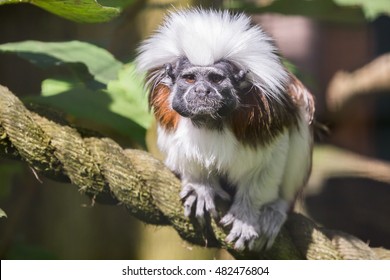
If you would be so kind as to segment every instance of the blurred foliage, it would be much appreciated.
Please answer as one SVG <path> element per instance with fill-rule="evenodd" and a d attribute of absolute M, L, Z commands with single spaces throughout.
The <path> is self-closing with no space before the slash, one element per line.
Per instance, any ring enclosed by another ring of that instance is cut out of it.
<path fill-rule="evenodd" d="M 97 3 L 98 1 L 101 5 L 106 6 L 115 7 L 123 9 L 132 5 L 135 5 L 137 1 L 137 0 L 98 0 Z M 146 0 L 138 0 L 139 1 L 146 2 Z M 96 0 L 95 1 L 96 3 Z"/>
<path fill-rule="evenodd" d="M 108 52 L 91 44 L 75 41 L 52 43 L 33 41 L 24 41 L 24 42 L 4 44 L 0 46 L 0 50 L 6 52 L 12 52 L 36 65 L 40 67 L 46 67 L 59 66 L 65 64 L 80 63 L 86 66 L 92 78 L 99 82 L 104 83 L 116 78 L 118 71 L 122 65 L 122 63 L 118 61 Z M 80 81 L 86 79 L 84 77 L 80 77 L 80 73 L 75 73 L 80 79 Z M 72 70 L 76 70 L 75 66 Z"/>
<path fill-rule="evenodd" d="M 387 0 L 378 0 L 374 1 L 368 0 L 286 0 L 264 1 L 264 4 L 259 4 L 254 1 L 242 1 L 234 0 L 232 1 L 226 1 L 226 7 L 238 10 L 243 10 L 250 13 L 278 13 L 288 15 L 300 15 L 309 17 L 318 20 L 341 23 L 357 23 L 367 20 L 365 19 L 372 20 L 383 13 L 384 14 L 390 14 L 390 2 Z"/>
<path fill-rule="evenodd" d="M 383 14 L 385 14 L 390 15 L 390 1 L 388 0 L 374 0 L 376 1 L 368 0 L 333 0 L 339 5 L 343 5 L 351 7 L 356 6 L 360 7 L 363 11 L 366 18 L 370 20 L 373 20 L 379 16 Z"/>
<path fill-rule="evenodd" d="M 10 189 L 12 185 L 12 182 L 14 177 L 19 175 L 20 176 L 23 172 L 23 170 L 20 162 L 7 162 L 3 164 L 0 164 L 0 179 L 1 177 L 0 184 L 0 199 L 7 197 L 10 193 Z"/>
<path fill-rule="evenodd" d="M 44 104 L 57 108 L 78 119 L 83 119 L 110 127 L 118 133 L 128 137 L 144 147 L 145 133 L 151 122 L 151 116 L 148 110 L 146 95 L 143 94 L 142 77 L 137 76 L 133 64 L 124 64 L 114 58 L 108 51 L 88 43 L 76 41 L 51 43 L 32 41 L 18 42 L 0 45 L 0 52 L 13 53 L 39 67 L 52 69 L 53 76 L 43 81 L 41 96 L 32 96 L 25 99 L 29 101 Z M 63 71 L 55 71 L 55 68 L 62 68 Z"/>
<path fill-rule="evenodd" d="M 10 260 L 22 260 L 20 259 L 29 260 L 54 260 L 59 258 L 52 253 L 47 251 L 40 246 L 36 246 L 24 243 L 23 241 L 18 241 L 20 242 L 15 242 L 8 252 L 6 258 Z"/>
<path fill-rule="evenodd" d="M 130 5 L 136 1 L 132 0 L 97 1 L 93 0 L 0 0 L 0 4 L 6 4 L 29 3 L 39 7 L 57 15 L 73 21 L 84 23 L 89 23 L 106 22 L 111 20 L 119 15 L 121 10 L 120 8 Z"/>
<path fill-rule="evenodd" d="M 13 180 L 16 176 L 20 176 L 23 174 L 23 170 L 21 162 L 8 162 L 4 164 L 0 164 L 0 200 L 6 198 L 10 195 L 13 182 Z M 0 207 L 0 218 L 7 217 L 7 216 L 6 212 L 2 209 Z"/>

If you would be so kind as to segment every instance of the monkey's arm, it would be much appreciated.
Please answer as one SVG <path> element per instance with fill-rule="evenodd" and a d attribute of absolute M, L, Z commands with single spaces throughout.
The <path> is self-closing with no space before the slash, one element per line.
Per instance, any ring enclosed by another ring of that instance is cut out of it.
<path fill-rule="evenodd" d="M 299 109 L 299 115 L 297 127 L 293 127 L 290 131 L 289 148 L 283 181 L 281 187 L 281 196 L 288 201 L 293 201 L 300 188 L 304 187 L 310 174 L 312 161 L 312 150 L 313 146 L 312 123 L 313 122 L 315 109 L 313 96 L 297 78 L 291 74 L 291 82 L 288 88 L 288 93 L 296 105 Z"/>

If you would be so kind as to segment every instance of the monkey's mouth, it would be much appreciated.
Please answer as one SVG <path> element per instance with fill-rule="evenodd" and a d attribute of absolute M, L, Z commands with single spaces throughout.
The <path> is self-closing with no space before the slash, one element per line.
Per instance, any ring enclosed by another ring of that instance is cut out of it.
<path fill-rule="evenodd" d="M 206 99 L 186 100 L 186 107 L 187 109 L 190 114 L 189 118 L 195 118 L 200 116 L 204 118 L 208 116 L 213 119 L 222 117 L 219 114 L 219 110 L 223 107 L 223 103 L 219 100 L 212 98 L 214 99 L 208 99 L 204 98 Z"/>
<path fill-rule="evenodd" d="M 237 104 L 233 98 L 225 98 L 217 96 L 212 97 L 208 96 L 201 97 L 197 96 L 189 96 L 182 98 L 174 98 L 172 104 L 172 108 L 178 113 L 182 116 L 190 119 L 195 122 L 199 125 L 203 125 L 210 126 L 207 124 L 221 123 L 225 117 L 229 115 L 235 108 Z"/>

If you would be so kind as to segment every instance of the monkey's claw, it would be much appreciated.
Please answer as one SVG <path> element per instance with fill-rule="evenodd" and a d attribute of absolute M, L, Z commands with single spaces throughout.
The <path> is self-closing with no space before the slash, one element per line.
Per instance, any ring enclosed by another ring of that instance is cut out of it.
<path fill-rule="evenodd" d="M 204 221 L 205 212 L 208 212 L 214 218 L 218 218 L 218 214 L 216 208 L 214 200 L 216 195 L 220 196 L 224 199 L 230 199 L 230 196 L 225 192 L 222 189 L 217 191 L 216 189 L 205 185 L 194 183 L 188 183 L 182 186 L 182 190 L 180 196 L 183 201 L 184 211 L 185 216 L 189 217 L 191 214 L 194 207 L 195 216 L 202 225 Z"/>
<path fill-rule="evenodd" d="M 283 200 L 277 200 L 263 206 L 259 211 L 245 211 L 245 207 L 241 208 L 233 208 L 221 219 L 220 223 L 225 226 L 231 225 L 232 227 L 226 239 L 227 242 L 235 242 L 234 248 L 238 250 L 243 250 L 246 246 L 249 250 L 258 251 L 271 248 L 287 216 L 288 203 Z"/>
<path fill-rule="evenodd" d="M 257 217 L 253 216 L 247 220 L 248 217 L 238 218 L 234 211 L 231 211 L 222 218 L 220 222 L 222 225 L 227 226 L 231 225 L 232 227 L 226 239 L 227 242 L 235 242 L 234 247 L 237 250 L 243 250 L 247 245 L 251 249 L 252 245 L 257 238 L 258 240 L 260 230 L 257 221 Z"/>
<path fill-rule="evenodd" d="M 229 213 L 223 217 L 220 222 L 225 226 L 232 225 L 232 227 L 226 239 L 227 242 L 235 242 L 234 248 L 238 250 L 243 250 L 246 244 L 251 242 L 259 237 L 258 231 L 259 231 L 256 225 L 252 225 L 245 221 L 235 218 L 232 213 Z"/>

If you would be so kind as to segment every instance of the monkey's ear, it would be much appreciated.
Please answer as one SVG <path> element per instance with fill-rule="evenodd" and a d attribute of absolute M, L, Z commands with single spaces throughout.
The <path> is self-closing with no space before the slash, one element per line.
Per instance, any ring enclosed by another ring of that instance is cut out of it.
<path fill-rule="evenodd" d="M 167 63 L 163 65 L 163 66 L 165 70 L 165 74 L 170 78 L 171 78 L 172 82 L 174 82 L 176 77 L 175 76 L 173 72 L 173 67 L 171 63 Z"/>
<path fill-rule="evenodd" d="M 233 76 L 235 82 L 239 84 L 245 80 L 246 74 L 249 72 L 247 71 L 241 70 Z"/>

